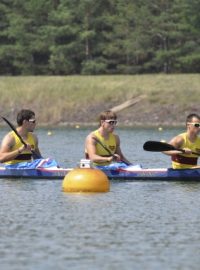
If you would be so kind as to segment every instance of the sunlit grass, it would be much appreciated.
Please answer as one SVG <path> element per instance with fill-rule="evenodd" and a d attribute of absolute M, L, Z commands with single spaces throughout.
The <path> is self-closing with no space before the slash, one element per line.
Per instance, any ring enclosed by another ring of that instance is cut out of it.
<path fill-rule="evenodd" d="M 105 76 L 39 76 L 13 77 L 0 77 L 1 113 L 13 119 L 16 117 L 16 112 L 23 108 L 29 108 L 35 111 L 39 117 L 41 123 L 55 123 L 66 122 L 70 119 L 86 115 L 89 122 L 95 117 L 87 114 L 88 110 L 92 107 L 95 114 L 97 114 L 107 106 L 115 106 L 120 104 L 127 100 L 139 95 L 147 94 L 148 106 L 154 105 L 171 104 L 175 103 L 183 107 L 190 103 L 197 102 L 199 99 L 200 74 L 191 74 L 169 75 L 159 74 L 157 75 L 139 75 L 131 76 L 127 75 Z"/>

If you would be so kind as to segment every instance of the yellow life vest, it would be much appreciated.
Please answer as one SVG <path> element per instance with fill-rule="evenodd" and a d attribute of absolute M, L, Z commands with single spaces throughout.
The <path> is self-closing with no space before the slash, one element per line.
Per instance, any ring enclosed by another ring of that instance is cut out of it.
<path fill-rule="evenodd" d="M 172 167 L 175 169 L 182 169 L 191 168 L 197 165 L 198 155 L 190 154 L 192 155 L 184 154 L 176 154 L 171 157 L 172 159 Z M 184 139 L 184 142 L 182 146 L 182 148 L 187 148 L 191 149 L 192 152 L 199 152 L 200 154 L 200 137 L 197 137 L 195 141 L 196 142 L 191 142 L 188 138 L 187 133 L 183 133 L 179 135 Z"/>
<path fill-rule="evenodd" d="M 112 133 L 110 133 L 108 139 L 106 139 L 103 137 L 101 135 L 98 130 L 97 130 L 93 132 L 94 136 L 95 137 L 107 148 L 109 149 L 112 154 L 114 154 L 116 151 L 117 146 L 116 139 L 115 135 Z M 102 145 L 97 142 L 96 145 L 96 154 L 100 156 L 107 157 L 111 156 L 110 155 L 103 147 Z M 107 165 L 111 163 L 112 162 L 101 162 L 99 163 L 95 162 L 94 165 Z M 87 157 L 87 152 L 86 155 Z"/>
<path fill-rule="evenodd" d="M 32 153 L 29 151 L 25 151 L 27 152 L 24 152 L 15 157 L 16 158 L 12 160 L 4 163 L 4 164 L 8 164 L 8 165 L 26 161 L 31 161 L 32 157 Z M 19 149 L 23 145 L 20 140 L 17 136 L 14 131 L 11 131 L 10 134 L 14 137 L 15 143 L 11 150 L 12 151 Z M 26 142 L 31 145 L 31 146 L 34 151 L 36 147 L 34 138 L 31 132 L 29 132 L 27 136 Z"/>

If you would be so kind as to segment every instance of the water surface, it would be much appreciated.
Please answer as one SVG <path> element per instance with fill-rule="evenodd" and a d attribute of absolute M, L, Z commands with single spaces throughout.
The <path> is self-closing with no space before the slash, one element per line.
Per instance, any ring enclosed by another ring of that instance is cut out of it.
<path fill-rule="evenodd" d="M 1 222 L 0 231 L 1 238 L 0 247 L 1 269 L 10 270 L 71 269 L 76 270 L 81 269 L 134 269 L 138 270 L 145 269 L 152 270 L 159 269 L 199 269 L 200 259 L 199 255 L 200 245 L 200 213 L 199 209 L 200 201 L 200 184 L 196 182 L 136 181 L 111 181 L 111 192 L 92 194 L 73 194 L 63 193 L 61 189 L 62 180 L 22 180 L 0 179 L 1 208 L 0 213 Z M 48 130 L 40 129 L 38 133 L 41 150 L 44 156 L 50 156 L 56 158 L 61 165 L 69 167 L 75 166 L 84 155 L 84 139 L 90 130 L 70 129 L 51 130 L 52 136 L 47 135 Z M 123 152 L 132 162 L 139 163 L 146 167 L 170 167 L 169 157 L 159 153 L 145 152 L 142 148 L 143 143 L 148 140 L 168 140 L 181 130 L 171 130 L 160 132 L 156 129 L 140 130 L 128 129 L 130 130 L 118 130 L 121 140 Z M 2 130 L 0 134 L 2 137 L 7 130 Z"/>

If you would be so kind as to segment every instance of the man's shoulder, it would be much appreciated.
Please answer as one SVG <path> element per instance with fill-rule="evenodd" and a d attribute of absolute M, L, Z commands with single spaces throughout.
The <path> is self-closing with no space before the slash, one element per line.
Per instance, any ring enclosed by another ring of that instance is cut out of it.
<path fill-rule="evenodd" d="M 15 143 L 15 137 L 13 132 L 11 131 L 9 132 L 3 137 L 2 142 L 1 144 L 4 145 L 9 145 L 11 148 Z"/>
<path fill-rule="evenodd" d="M 14 139 L 15 138 L 15 134 L 14 131 L 11 131 L 7 133 L 4 137 L 4 139 Z"/>
<path fill-rule="evenodd" d="M 91 132 L 86 136 L 86 140 L 89 140 L 96 137 L 95 134 L 95 132 L 93 131 Z"/>
<path fill-rule="evenodd" d="M 186 137 L 187 137 L 187 133 L 186 132 L 182 132 L 184 133 L 181 133 L 174 137 L 175 140 L 180 141 L 185 141 Z"/>
<path fill-rule="evenodd" d="M 111 137 L 112 136 L 116 138 L 119 139 L 119 135 L 115 133 L 111 133 Z"/>
<path fill-rule="evenodd" d="M 32 132 L 28 132 L 28 138 L 30 138 L 34 140 L 37 140 L 37 135 L 36 134 Z"/>

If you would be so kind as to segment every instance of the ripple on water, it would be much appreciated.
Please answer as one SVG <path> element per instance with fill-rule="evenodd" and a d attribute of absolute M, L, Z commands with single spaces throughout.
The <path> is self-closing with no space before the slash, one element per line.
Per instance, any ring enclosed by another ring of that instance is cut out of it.
<path fill-rule="evenodd" d="M 148 181 L 130 182 L 111 182 L 111 191 L 103 194 L 69 194 L 61 192 L 61 181 L 43 181 L 21 180 L 13 181 L 8 179 L 0 181 L 1 205 L 0 216 L 1 220 L 0 233 L 1 237 L 0 246 L 1 268 L 5 270 L 38 270 L 71 269 L 75 270 L 82 269 L 125 269 L 136 270 L 146 269 L 150 270 L 163 269 L 190 269 L 194 270 L 199 269 L 200 259 L 199 255 L 200 243 L 200 216 L 199 212 L 200 198 L 200 184 L 196 183 Z M 82 135 L 86 135 L 87 131 L 76 131 L 69 133 L 65 129 L 56 135 L 55 145 L 51 142 L 53 136 L 44 137 L 43 131 L 38 132 L 42 138 L 42 151 L 50 154 L 55 153 L 57 159 L 62 163 L 62 160 L 71 160 L 74 165 L 83 156 L 80 152 L 83 142 Z M 129 132 L 128 137 L 126 131 L 120 131 L 120 136 L 124 141 L 123 148 L 132 161 L 153 167 L 166 165 L 168 161 L 167 157 L 158 153 L 147 153 L 142 150 L 143 143 L 149 139 L 160 140 L 159 135 L 153 131 L 134 131 Z M 71 135 L 76 144 L 69 147 Z M 166 140 L 172 136 L 173 132 L 166 132 Z M 62 148 L 67 140 L 66 149 L 63 154 Z M 58 141 L 63 142 L 62 147 Z"/>

